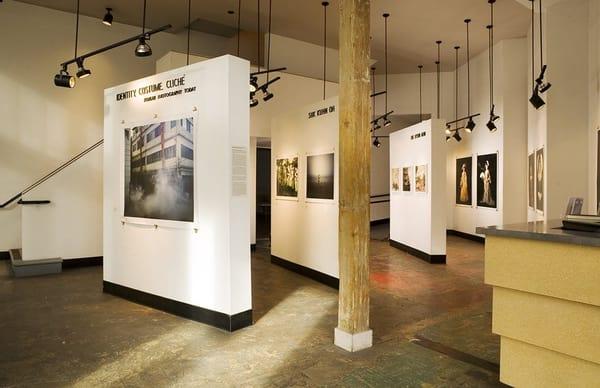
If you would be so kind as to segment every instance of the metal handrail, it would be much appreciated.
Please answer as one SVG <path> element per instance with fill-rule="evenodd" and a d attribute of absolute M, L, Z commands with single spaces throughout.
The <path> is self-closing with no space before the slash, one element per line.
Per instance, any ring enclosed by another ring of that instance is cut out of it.
<path fill-rule="evenodd" d="M 0 208 L 4 208 L 21 198 L 25 194 L 37 187 L 80 159 L 103 144 L 104 139 L 100 140 L 72 158 L 60 166 L 44 176 L 14 196 L 4 203 L 0 205 Z"/>

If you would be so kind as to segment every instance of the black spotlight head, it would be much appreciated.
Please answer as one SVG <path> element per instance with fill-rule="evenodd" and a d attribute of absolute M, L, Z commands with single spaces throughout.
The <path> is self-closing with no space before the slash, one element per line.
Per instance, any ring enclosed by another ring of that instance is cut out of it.
<path fill-rule="evenodd" d="M 543 83 L 539 85 L 539 91 L 540 93 L 544 93 L 552 87 L 552 84 L 550 83 Z"/>
<path fill-rule="evenodd" d="M 490 119 L 486 125 L 490 132 L 494 132 L 498 129 L 497 128 L 492 119 L 491 117 Z"/>
<path fill-rule="evenodd" d="M 274 94 L 265 89 L 264 91 L 263 89 L 263 101 L 267 102 L 268 101 L 274 97 Z"/>
<path fill-rule="evenodd" d="M 255 94 L 254 93 L 250 93 L 250 100 L 249 104 L 251 108 L 256 107 L 259 103 L 258 99 L 255 98 Z"/>
<path fill-rule="evenodd" d="M 529 98 L 530 103 L 534 106 L 535 109 L 539 109 L 543 106 L 545 105 L 545 101 L 539 96 L 539 90 L 537 84 L 536 86 L 530 99 Z"/>
<path fill-rule="evenodd" d="M 458 142 L 462 141 L 462 137 L 460 135 L 458 130 L 454 133 L 453 138 Z"/>
<path fill-rule="evenodd" d="M 252 92 L 256 92 L 258 88 L 257 77 L 254 77 L 254 76 L 250 78 L 249 87 L 249 91 Z"/>
<path fill-rule="evenodd" d="M 152 50 L 148 43 L 145 41 L 149 39 L 149 36 L 145 36 L 140 38 L 135 50 L 135 55 L 139 57 L 147 57 L 152 55 Z"/>
<path fill-rule="evenodd" d="M 374 131 L 378 130 L 382 128 L 380 124 L 377 121 L 374 125 L 373 129 L 371 130 Z"/>
<path fill-rule="evenodd" d="M 67 68 L 63 68 L 59 73 L 60 74 L 56 74 L 54 78 L 54 82 L 55 86 L 59 87 L 72 88 L 76 85 L 76 81 L 75 77 L 71 76 L 66 69 Z"/>
<path fill-rule="evenodd" d="M 387 115 L 384 119 L 384 126 L 387 127 L 391 126 L 392 124 L 392 123 L 387 117 Z"/>
<path fill-rule="evenodd" d="M 450 136 L 446 136 L 446 142 L 451 142 L 449 141 L 453 138 Z"/>
<path fill-rule="evenodd" d="M 102 23 L 108 26 L 111 26 L 113 21 L 113 15 L 111 14 L 112 8 L 106 8 L 107 11 L 103 19 Z"/>
<path fill-rule="evenodd" d="M 381 147 L 381 143 L 379 139 L 377 138 L 379 137 L 375 137 L 374 141 L 373 142 L 373 146 L 377 148 L 380 148 Z"/>
<path fill-rule="evenodd" d="M 77 78 L 83 78 L 87 77 L 91 75 L 91 71 L 85 68 L 83 64 L 83 60 L 77 60 L 78 70 L 76 74 L 77 76 Z"/>
<path fill-rule="evenodd" d="M 466 125 L 465 130 L 470 133 L 471 133 L 476 126 L 476 124 L 473 119 L 474 118 L 470 117 Z"/>
<path fill-rule="evenodd" d="M 449 136 L 452 135 L 451 126 L 448 124 L 446 125 L 445 134 Z"/>

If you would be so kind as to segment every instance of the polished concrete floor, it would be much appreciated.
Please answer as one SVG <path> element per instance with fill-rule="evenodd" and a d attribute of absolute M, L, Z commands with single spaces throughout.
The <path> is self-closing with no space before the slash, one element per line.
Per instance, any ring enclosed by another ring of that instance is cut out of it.
<path fill-rule="evenodd" d="M 8 276 L 6 262 L 0 262 L 0 387 L 109 386 L 123 387 L 204 386 L 314 386 L 381 387 L 476 387 L 498 386 L 499 339 L 491 334 L 491 289 L 483 284 L 483 245 L 454 237 L 448 239 L 448 265 L 431 265 L 392 248 L 375 233 L 371 248 L 371 326 L 374 331 L 374 347 L 353 355 L 333 346 L 333 330 L 337 322 L 337 291 L 271 264 L 267 249 L 259 249 L 252 258 L 254 325 L 233 334 L 145 307 L 102 293 L 102 272 L 100 267 L 68 270 L 59 275 L 14 280 Z"/>

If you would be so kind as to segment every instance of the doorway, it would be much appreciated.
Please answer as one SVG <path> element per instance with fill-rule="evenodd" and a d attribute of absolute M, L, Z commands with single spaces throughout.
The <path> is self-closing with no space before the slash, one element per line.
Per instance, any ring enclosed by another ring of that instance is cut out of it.
<path fill-rule="evenodd" d="M 271 149 L 264 146 L 258 146 L 256 156 L 256 237 L 257 245 L 270 247 L 271 223 Z"/>

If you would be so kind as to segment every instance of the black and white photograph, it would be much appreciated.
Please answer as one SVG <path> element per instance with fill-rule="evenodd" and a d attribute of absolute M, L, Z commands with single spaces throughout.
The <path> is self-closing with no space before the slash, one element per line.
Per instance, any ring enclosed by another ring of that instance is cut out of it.
<path fill-rule="evenodd" d="M 492 154 L 482 155 L 477 155 L 477 207 L 497 208 L 497 162 L 498 156 L 497 152 Z"/>
<path fill-rule="evenodd" d="M 154 123 L 131 128 L 124 131 L 124 191 L 124 216 L 129 217 L 188 222 L 194 222 L 194 129 L 193 118 L 182 118 L 180 119 Z"/>
<path fill-rule="evenodd" d="M 392 192 L 399 192 L 400 190 L 400 169 L 398 168 L 392 168 L 391 173 L 391 182 Z"/>
<path fill-rule="evenodd" d="M 334 153 L 326 153 L 328 154 L 314 155 L 307 156 L 307 199 L 317 199 L 334 200 Z"/>
<path fill-rule="evenodd" d="M 276 159 L 276 195 L 279 197 L 283 197 L 298 198 L 298 157 Z"/>
<path fill-rule="evenodd" d="M 469 157 L 461 158 L 456 160 L 456 205 L 472 205 L 472 158 L 470 155 Z"/>
<path fill-rule="evenodd" d="M 536 210 L 543 212 L 544 210 L 544 149 L 542 148 L 536 151 L 535 155 L 536 163 L 535 161 L 536 169 L 535 173 L 536 179 L 536 193 L 535 197 L 536 205 Z"/>
<path fill-rule="evenodd" d="M 412 168 L 410 167 L 404 167 L 402 170 L 402 191 L 407 192 L 413 191 L 412 190 L 412 179 L 411 172 Z"/>
<path fill-rule="evenodd" d="M 536 154 L 532 153 L 528 155 L 528 206 L 533 209 L 535 208 L 535 181 L 536 177 L 535 176 L 535 155 Z"/>

